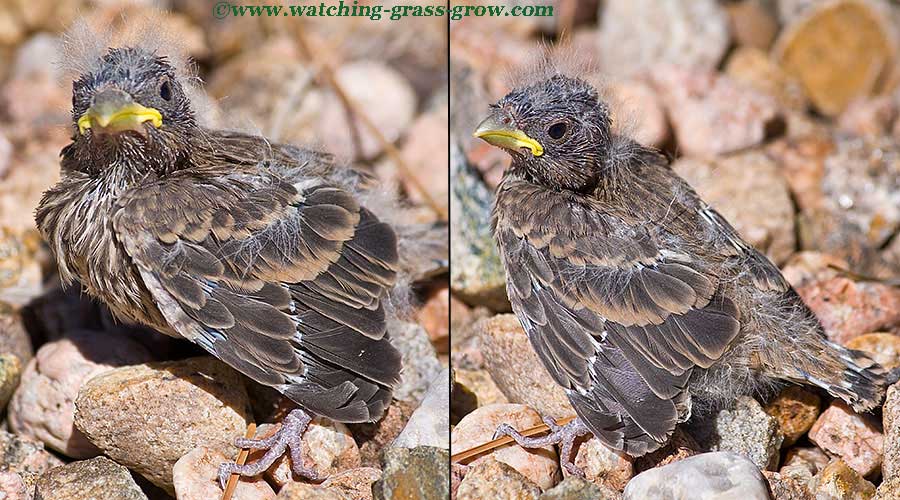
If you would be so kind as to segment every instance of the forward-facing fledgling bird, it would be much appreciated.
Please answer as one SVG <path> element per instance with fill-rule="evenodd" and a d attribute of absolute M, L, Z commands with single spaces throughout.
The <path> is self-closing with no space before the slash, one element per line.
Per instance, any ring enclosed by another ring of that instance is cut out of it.
<path fill-rule="evenodd" d="M 609 110 L 593 85 L 557 72 L 514 90 L 492 106 L 490 114 L 477 128 L 475 136 L 508 151 L 513 160 L 498 186 L 492 220 L 493 232 L 501 252 L 511 304 L 532 345 L 554 380 L 564 388 L 578 417 L 563 427 L 545 418 L 552 431 L 547 437 L 524 437 L 506 424 L 497 431 L 528 447 L 560 444 L 564 466 L 572 473 L 581 473 L 570 460 L 574 438 L 590 432 L 609 446 L 638 457 L 666 444 L 676 425 L 690 418 L 692 405 L 711 408 L 740 394 L 768 388 L 785 381 L 816 386 L 849 403 L 857 411 L 869 411 L 881 402 L 888 379 L 896 379 L 863 353 L 829 343 L 819 322 L 773 264 L 739 236 L 733 227 L 670 168 L 666 157 L 612 130 Z"/>
<path fill-rule="evenodd" d="M 166 334 L 191 340 L 253 380 L 276 389 L 300 406 L 286 417 L 279 434 L 264 440 L 237 439 L 237 446 L 269 450 L 261 460 L 247 465 L 223 464 L 219 477 L 222 483 L 232 471 L 251 476 L 263 471 L 288 448 L 296 474 L 315 479 L 317 472 L 304 466 L 299 439 L 315 414 L 342 422 L 371 422 L 382 417 L 401 369 L 401 356 L 390 341 L 387 328 L 392 312 L 391 295 L 404 270 L 402 235 L 407 230 L 427 239 L 420 227 L 387 224 L 393 206 L 373 207 L 379 196 L 366 189 L 373 179 L 336 164 L 329 155 L 269 141 L 262 137 L 199 126 L 183 79 L 167 58 L 143 48 L 111 48 L 73 83 L 72 142 L 62 150 L 61 181 L 46 192 L 36 213 L 37 225 L 57 260 L 60 274 L 65 282 L 79 281 L 87 292 L 103 301 L 119 319 L 145 324 Z"/>

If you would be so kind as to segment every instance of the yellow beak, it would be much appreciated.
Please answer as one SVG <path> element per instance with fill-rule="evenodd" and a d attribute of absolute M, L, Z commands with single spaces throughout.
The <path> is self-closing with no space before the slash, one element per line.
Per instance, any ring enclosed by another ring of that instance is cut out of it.
<path fill-rule="evenodd" d="M 529 149 L 533 156 L 541 156 L 544 150 L 541 144 L 536 140 L 530 137 L 521 130 L 505 125 L 494 113 L 479 124 L 473 135 L 487 142 L 492 145 L 502 148 L 517 151 L 523 148 Z"/>
<path fill-rule="evenodd" d="M 126 130 L 142 131 L 142 123 L 149 121 L 156 129 L 162 126 L 162 115 L 157 109 L 145 107 L 132 101 L 131 97 L 121 91 L 115 90 L 107 90 L 95 96 L 92 106 L 78 119 L 77 123 L 80 133 L 84 134 L 87 129 L 95 128 L 107 132 L 118 132 Z"/>

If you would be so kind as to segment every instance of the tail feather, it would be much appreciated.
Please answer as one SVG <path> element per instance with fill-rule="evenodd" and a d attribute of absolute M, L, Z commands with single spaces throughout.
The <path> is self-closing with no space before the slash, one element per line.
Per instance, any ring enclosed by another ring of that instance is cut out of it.
<path fill-rule="evenodd" d="M 857 412 L 867 412 L 879 406 L 884 398 L 887 387 L 900 379 L 900 369 L 888 370 L 873 360 L 864 352 L 846 348 L 829 342 L 825 352 L 826 362 L 819 364 L 822 368 L 814 371 L 801 373 L 806 382 L 824 389 L 830 394 L 845 401 Z M 840 369 L 834 370 L 827 368 L 833 364 L 828 362 L 833 360 L 838 362 Z"/>

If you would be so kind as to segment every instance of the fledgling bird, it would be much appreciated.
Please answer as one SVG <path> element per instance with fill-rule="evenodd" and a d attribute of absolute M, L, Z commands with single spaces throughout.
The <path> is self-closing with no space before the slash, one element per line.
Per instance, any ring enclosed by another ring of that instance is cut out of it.
<path fill-rule="evenodd" d="M 524 437 L 506 424 L 498 428 L 498 435 L 509 435 L 525 447 L 561 444 L 563 464 L 571 473 L 582 474 L 570 460 L 574 438 L 590 432 L 612 448 L 640 457 L 666 444 L 676 425 L 690 418 L 692 407 L 710 408 L 742 394 L 770 388 L 785 381 L 816 386 L 849 403 L 857 412 L 871 410 L 882 400 L 889 379 L 897 379 L 862 353 L 828 342 L 818 321 L 773 263 L 743 240 L 729 223 L 672 170 L 665 156 L 612 130 L 609 108 L 590 83 L 556 72 L 510 92 L 492 107 L 490 114 L 477 128 L 474 135 L 509 152 L 513 160 L 498 186 L 491 224 L 506 272 L 509 300 L 533 347 L 552 377 L 565 391 L 578 417 L 564 427 L 545 417 L 552 433 L 544 437 Z"/>
<path fill-rule="evenodd" d="M 45 193 L 36 214 L 37 225 L 57 260 L 60 274 L 65 282 L 79 281 L 88 293 L 104 302 L 117 318 L 146 325 L 169 335 L 186 338 L 257 382 L 275 388 L 300 406 L 287 416 L 278 435 L 262 440 L 237 439 L 237 446 L 268 450 L 261 460 L 247 465 L 223 464 L 218 475 L 223 484 L 229 474 L 258 475 L 289 448 L 295 473 L 315 480 L 317 472 L 304 466 L 299 441 L 314 414 L 341 422 L 371 422 L 383 416 L 402 368 L 400 353 L 390 342 L 387 326 L 392 314 L 391 296 L 404 270 L 402 233 L 409 230 L 427 239 L 420 226 L 389 226 L 390 213 L 375 213 L 363 203 L 378 198 L 368 190 L 372 178 L 336 164 L 328 154 L 270 142 L 262 137 L 200 126 L 182 77 L 167 58 L 140 47 L 111 48 L 73 83 L 72 140 L 61 152 L 61 181 Z"/>

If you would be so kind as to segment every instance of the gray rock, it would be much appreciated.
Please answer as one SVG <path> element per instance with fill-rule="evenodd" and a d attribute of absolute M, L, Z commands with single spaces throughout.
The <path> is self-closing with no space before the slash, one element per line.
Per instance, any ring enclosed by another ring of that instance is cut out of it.
<path fill-rule="evenodd" d="M 372 488 L 375 500 L 400 500 L 406 498 L 434 499 L 434 500 L 450 498 L 449 451 L 434 447 L 423 446 L 415 448 L 390 448 L 385 451 L 382 462 L 383 475 L 381 479 L 373 484 Z"/>
<path fill-rule="evenodd" d="M 489 459 L 481 461 L 468 469 L 457 490 L 456 495 L 456 500 L 479 500 L 483 499 L 514 500 L 538 500 L 541 489 L 511 466 L 497 460 Z"/>
<path fill-rule="evenodd" d="M 127 469 L 103 456 L 87 460 L 74 462 L 52 469 L 38 480 L 34 500 L 147 500 L 147 497 L 138 486 Z"/>
<path fill-rule="evenodd" d="M 450 278 L 451 288 L 455 295 L 472 306 L 485 306 L 495 311 L 510 311 L 510 306 L 506 295 L 505 274 L 489 226 L 490 214 L 494 196 L 457 144 L 453 143 L 451 147 L 450 162 L 450 247 L 451 263 Z"/>
<path fill-rule="evenodd" d="M 656 499 L 677 500 L 770 500 L 765 480 L 756 465 L 745 458 L 733 453 L 723 452 L 701 454 L 664 466 L 646 471 L 636 476 L 629 482 L 624 491 L 624 500 L 652 500 Z"/>
<path fill-rule="evenodd" d="M 611 488 L 595 484 L 579 477 L 572 476 L 567 478 L 559 484 L 541 495 L 538 500 L 618 500 L 622 498 L 622 494 Z"/>
<path fill-rule="evenodd" d="M 601 20 L 599 47 L 603 70 L 619 76 L 626 76 L 656 70 L 660 64 L 670 64 L 707 69 L 714 69 L 725 53 L 730 41 L 727 13 L 713 0 L 686 1 L 672 0 L 609 0 L 604 3 L 600 14 Z"/>
<path fill-rule="evenodd" d="M 433 380 L 420 405 L 413 413 L 401 433 L 392 443 L 391 447 L 412 448 L 420 446 L 428 446 L 449 449 L 450 376 L 449 367 L 440 372 Z"/>
<path fill-rule="evenodd" d="M 414 323 L 395 321 L 388 326 L 391 337 L 391 343 L 401 352 L 403 369 L 400 382 L 394 389 L 393 396 L 396 400 L 417 402 L 422 400 L 432 381 L 442 368 L 434 348 L 429 339 L 428 334 L 423 327 Z"/>
<path fill-rule="evenodd" d="M 742 396 L 737 399 L 732 407 L 720 411 L 710 419 L 695 422 L 690 426 L 694 436 L 703 447 L 712 451 L 725 451 L 737 453 L 749 459 L 761 469 L 774 470 L 778 464 L 780 449 L 783 439 L 777 419 L 766 413 L 757 401 L 747 396 Z"/>

